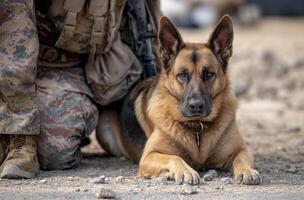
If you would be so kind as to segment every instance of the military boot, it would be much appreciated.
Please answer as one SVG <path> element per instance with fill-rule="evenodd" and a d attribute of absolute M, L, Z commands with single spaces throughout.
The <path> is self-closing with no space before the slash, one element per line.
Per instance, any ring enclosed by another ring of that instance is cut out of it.
<path fill-rule="evenodd" d="M 1 165 L 5 159 L 6 157 L 6 153 L 8 141 L 8 137 L 10 136 L 7 135 L 0 135 L 0 167 Z"/>
<path fill-rule="evenodd" d="M 8 152 L 7 156 L 0 169 L 1 174 L 0 175 L 1 178 L 15 179 L 26 178 L 34 178 L 36 174 L 39 170 L 39 166 L 37 158 L 37 147 L 36 136 L 22 135 L 10 135 L 9 137 Z"/>

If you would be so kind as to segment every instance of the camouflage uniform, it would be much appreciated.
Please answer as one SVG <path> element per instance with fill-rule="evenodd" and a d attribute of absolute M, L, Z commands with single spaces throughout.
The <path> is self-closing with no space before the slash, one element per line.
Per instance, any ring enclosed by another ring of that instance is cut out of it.
<path fill-rule="evenodd" d="M 76 165 L 79 163 L 81 157 L 80 146 L 81 139 L 90 135 L 96 127 L 98 119 L 98 112 L 97 108 L 90 99 L 91 95 L 90 91 L 85 82 L 83 68 L 79 67 L 73 67 L 65 69 L 58 69 L 38 68 L 37 81 L 37 93 L 41 124 L 41 131 L 38 137 L 38 156 L 40 165 L 42 169 L 66 169 Z"/>
<path fill-rule="evenodd" d="M 138 25 L 128 24 L 136 19 L 142 23 L 143 14 L 139 12 L 133 18 L 129 18 L 129 13 L 124 13 L 124 23 L 120 23 L 127 0 L 104 1 L 94 0 L 87 1 L 81 0 L 76 1 L 70 0 L 0 0 L 0 4 L 6 12 L 0 12 L 0 139 L 7 135 L 37 135 L 38 141 L 38 158 L 41 169 L 68 169 L 78 164 L 81 157 L 80 146 L 81 140 L 93 132 L 98 122 L 98 110 L 93 101 L 105 106 L 114 100 L 107 91 L 115 91 L 116 100 L 123 98 L 122 92 L 127 93 L 129 88 L 139 79 L 141 70 L 132 68 L 133 65 L 144 68 L 135 56 L 142 57 L 141 62 L 147 62 L 150 67 L 155 57 L 155 50 L 146 55 L 146 51 L 155 46 L 155 40 L 151 33 L 157 33 L 154 29 L 159 13 L 159 0 L 147 0 L 148 5 L 139 0 L 133 0 L 133 7 L 140 11 L 144 11 L 147 6 L 152 8 L 154 23 Z M 49 26 L 48 21 L 55 22 L 56 31 L 52 32 L 53 24 Z M 36 147 L 36 142 L 33 138 L 28 146 Z M 58 21 L 61 26 L 62 30 L 57 30 L 56 25 Z M 8 161 L 9 156 L 14 157 L 13 151 L 5 157 Z M 103 104 L 100 100 L 103 95 L 107 101 Z M 0 166 L 4 154 L 0 154 Z M 135 33 L 130 32 L 130 27 L 134 28 Z M 128 36 L 139 36 L 130 40 Z M 34 154 L 30 159 L 34 160 L 37 156 Z M 21 137 L 21 141 L 31 141 Z M 121 34 L 121 40 L 118 31 L 119 27 Z M 95 63 L 95 52 L 98 58 Z M 100 124 L 108 125 L 101 120 Z M 102 135 L 104 131 L 96 131 Z M 34 10 L 34 3 L 38 6 Z M 135 51 L 141 55 L 134 55 Z M 89 89 L 88 82 L 93 91 Z M 153 41 L 153 45 L 147 41 Z M 12 147 L 14 150 L 14 145 L 11 141 Z M 150 30 L 144 33 L 145 29 Z M 101 43 L 101 39 L 106 43 Z M 103 140 L 107 138 L 99 137 Z"/>
<path fill-rule="evenodd" d="M 8 14 L 2 18 L 2 22 L 0 25 L 0 104 L 0 134 L 39 134 L 40 125 L 35 86 L 35 82 L 37 67 L 38 45 L 38 38 L 35 23 L 35 15 L 30 3 L 28 5 L 20 3 L 9 3 L 5 1 L 2 6 L 6 8 Z"/>
<path fill-rule="evenodd" d="M 91 100 L 92 94 L 85 81 L 84 75 L 83 62 L 71 65 L 65 68 L 47 68 L 44 66 L 37 66 L 38 46 L 38 38 L 33 0 L 5 0 L 2 4 L 8 14 L 0 25 L 0 134 L 21 134 L 38 135 L 38 157 L 41 168 L 46 169 L 66 169 L 75 166 L 79 161 L 81 157 L 80 146 L 81 139 L 88 136 L 95 129 L 98 119 L 98 112 L 97 108 Z"/>

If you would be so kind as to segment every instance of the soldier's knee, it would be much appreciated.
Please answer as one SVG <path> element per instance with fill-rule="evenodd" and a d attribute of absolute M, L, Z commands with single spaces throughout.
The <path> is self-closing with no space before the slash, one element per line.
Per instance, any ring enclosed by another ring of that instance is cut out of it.
<path fill-rule="evenodd" d="M 52 148 L 48 148 L 42 147 L 38 143 L 38 158 L 41 169 L 48 170 L 58 170 L 69 169 L 77 166 L 80 162 L 82 155 L 81 156 L 80 146 L 79 144 L 69 145 L 65 145 L 65 147 L 63 148 L 57 148 L 57 146 L 53 146 Z"/>
<path fill-rule="evenodd" d="M 61 135 L 65 137 L 74 135 L 83 136 L 87 136 L 91 134 L 97 126 L 98 118 L 98 110 L 95 104 L 85 95 L 73 92 L 65 91 L 58 91 L 53 94 L 44 94 L 42 93 L 38 95 L 38 99 L 41 121 L 41 134 L 47 133 L 50 135 Z"/>

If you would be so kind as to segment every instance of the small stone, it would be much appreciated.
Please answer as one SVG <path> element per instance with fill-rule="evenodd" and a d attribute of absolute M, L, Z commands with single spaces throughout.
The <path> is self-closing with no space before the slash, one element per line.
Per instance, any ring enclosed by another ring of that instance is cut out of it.
<path fill-rule="evenodd" d="M 129 189 L 129 192 L 134 194 L 138 194 L 138 191 L 136 190 L 131 189 L 130 191 Z"/>
<path fill-rule="evenodd" d="M 80 192 L 80 189 L 79 188 L 74 191 L 76 192 Z"/>
<path fill-rule="evenodd" d="M 181 194 L 186 195 L 197 194 L 198 192 L 196 188 L 188 184 L 184 184 L 183 186 L 182 184 Z"/>
<path fill-rule="evenodd" d="M 287 169 L 285 169 L 286 172 L 291 173 L 297 173 L 299 170 L 293 165 L 290 166 L 289 165 Z"/>
<path fill-rule="evenodd" d="M 101 184 L 105 183 L 105 177 L 103 174 L 102 176 L 95 178 L 91 179 L 90 182 L 93 183 L 97 184 Z"/>
<path fill-rule="evenodd" d="M 107 189 L 102 188 L 98 190 L 95 194 L 98 199 L 116 199 L 117 197 L 116 193 L 114 191 Z"/>
<path fill-rule="evenodd" d="M 301 131 L 301 127 L 296 126 L 294 127 L 289 128 L 289 130 L 287 131 L 291 132 L 295 132 L 296 133 Z"/>
<path fill-rule="evenodd" d="M 83 192 L 88 192 L 90 190 L 86 189 L 83 189 Z"/>
<path fill-rule="evenodd" d="M 225 184 L 232 184 L 233 182 L 231 178 L 229 177 L 225 177 L 220 180 L 220 181 Z"/>
<path fill-rule="evenodd" d="M 76 179 L 73 177 L 67 177 L 67 180 L 70 181 L 74 181 Z"/>
<path fill-rule="evenodd" d="M 223 190 L 225 188 L 222 186 L 217 186 L 216 189 L 219 190 Z"/>
<path fill-rule="evenodd" d="M 219 175 L 217 174 L 216 170 L 210 170 L 203 176 L 203 180 L 206 181 L 211 181 Z"/>
<path fill-rule="evenodd" d="M 127 161 L 127 159 L 123 156 L 118 159 L 121 161 Z"/>
<path fill-rule="evenodd" d="M 47 179 L 43 179 L 38 182 L 44 184 L 47 183 Z"/>
<path fill-rule="evenodd" d="M 158 177 L 154 179 L 153 178 L 154 185 L 168 185 L 168 182 L 167 177 Z"/>
<path fill-rule="evenodd" d="M 124 180 L 124 177 L 122 176 L 118 176 L 117 178 L 116 176 L 116 181 L 120 181 Z"/>

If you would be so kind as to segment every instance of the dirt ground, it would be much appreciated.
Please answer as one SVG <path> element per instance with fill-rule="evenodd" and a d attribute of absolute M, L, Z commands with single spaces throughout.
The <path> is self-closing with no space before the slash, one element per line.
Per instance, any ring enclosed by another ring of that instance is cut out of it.
<path fill-rule="evenodd" d="M 154 180 L 142 180 L 136 178 L 137 165 L 131 164 L 123 158 L 114 158 L 108 156 L 94 143 L 84 149 L 85 156 L 80 167 L 72 170 L 60 171 L 41 171 L 37 179 L 27 180 L 0 180 L 0 199 L 96 199 L 95 193 L 100 190 L 109 189 L 113 191 L 119 199 L 242 199 L 304 199 L 304 50 L 304 19 L 289 19 L 273 18 L 263 20 L 254 28 L 244 28 L 237 27 L 235 31 L 234 56 L 229 67 L 231 78 L 234 87 L 239 96 L 240 104 L 237 118 L 240 129 L 255 157 L 256 168 L 262 176 L 263 184 L 259 186 L 252 186 L 240 185 L 233 182 L 228 183 L 223 180 L 232 174 L 218 170 L 218 177 L 208 182 L 202 181 L 202 185 L 194 187 L 198 194 L 184 195 L 180 193 L 182 187 L 162 178 Z M 206 30 L 183 30 L 182 32 L 185 40 L 195 42 L 206 41 L 211 29 Z M 91 179 L 102 175 L 107 176 L 106 183 L 100 184 L 92 183 Z M 207 172 L 200 172 L 201 177 Z"/>

